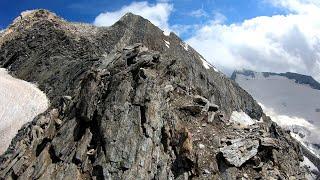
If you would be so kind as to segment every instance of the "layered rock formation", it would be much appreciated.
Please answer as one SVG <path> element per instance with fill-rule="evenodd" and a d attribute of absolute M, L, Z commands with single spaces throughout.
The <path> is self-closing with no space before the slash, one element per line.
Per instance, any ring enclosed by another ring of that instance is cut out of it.
<path fill-rule="evenodd" d="M 0 178 L 7 179 L 193 179 L 235 179 L 239 178 L 250 179 L 282 179 L 304 179 L 306 170 L 298 165 L 303 159 L 300 148 L 287 132 L 283 130 L 265 116 L 261 108 L 249 94 L 204 60 L 201 55 L 184 43 L 172 32 L 168 37 L 159 29 L 143 18 L 129 13 L 112 26 L 100 28 L 82 24 L 70 23 L 45 10 L 35 10 L 27 13 L 17 19 L 3 34 L 0 40 L 0 65 L 21 79 L 37 82 L 50 99 L 52 106 L 45 112 L 23 127 L 14 139 L 6 153 L 0 157 Z M 244 112 L 258 123 L 246 126 L 228 120 L 234 111 Z"/>

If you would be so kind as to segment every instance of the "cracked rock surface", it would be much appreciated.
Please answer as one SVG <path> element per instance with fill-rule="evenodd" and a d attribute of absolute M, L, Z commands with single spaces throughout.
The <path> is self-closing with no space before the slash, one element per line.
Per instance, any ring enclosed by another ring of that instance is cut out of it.
<path fill-rule="evenodd" d="M 129 13 L 109 28 L 100 28 L 66 22 L 55 15 L 45 10 L 36 10 L 19 20 L 6 30 L 0 39 L 0 65 L 21 79 L 37 82 L 50 99 L 51 107 L 32 121 L 23 126 L 11 143 L 10 148 L 0 157 L 0 179 L 235 179 L 239 178 L 248 179 L 304 179 L 306 170 L 298 165 L 303 159 L 299 145 L 290 137 L 289 133 L 283 130 L 264 115 L 261 108 L 249 94 L 221 73 L 203 66 L 202 57 L 190 47 L 186 51 L 181 40 L 175 35 L 165 36 L 162 31 L 143 18 Z M 233 111 L 243 111 L 251 118 L 263 121 L 244 127 L 228 121 Z M 169 47 L 164 41 L 171 42 Z"/>
<path fill-rule="evenodd" d="M 231 145 L 223 147 L 220 150 L 223 154 L 226 159 L 229 163 L 234 165 L 237 167 L 239 167 L 248 160 L 256 155 L 258 151 L 259 141 L 250 139 L 234 139 Z"/>

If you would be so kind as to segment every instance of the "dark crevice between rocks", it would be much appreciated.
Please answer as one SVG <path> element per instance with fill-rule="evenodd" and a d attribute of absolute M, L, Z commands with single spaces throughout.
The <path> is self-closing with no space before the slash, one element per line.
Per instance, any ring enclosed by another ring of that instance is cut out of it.
<path fill-rule="evenodd" d="M 277 133 L 277 128 L 275 123 L 271 123 L 270 128 L 269 127 L 270 134 L 272 138 L 278 138 L 279 136 L 278 131 Z"/>
<path fill-rule="evenodd" d="M 76 155 L 75 153 L 72 159 L 72 163 L 78 166 L 82 164 L 81 160 L 77 158 L 76 159 Z"/>
<path fill-rule="evenodd" d="M 9 58 L 5 63 L 4 61 L 3 68 L 8 68 L 20 55 L 18 52 L 16 53 Z"/>
<path fill-rule="evenodd" d="M 13 172 L 15 171 L 12 171 L 11 176 L 12 180 L 17 180 L 18 178 L 18 176 Z"/>
<path fill-rule="evenodd" d="M 100 150 L 100 147 L 103 152 L 105 156 L 106 155 L 106 151 L 105 147 L 106 143 L 104 139 L 103 133 L 101 131 L 101 116 L 99 115 L 97 110 L 96 110 L 93 115 L 93 117 L 92 122 L 91 122 L 89 127 L 92 134 L 92 139 L 90 143 L 90 148 L 98 150 L 97 151 L 98 154 Z M 90 159 L 92 163 L 95 161 L 95 156 L 90 156 Z"/>
<path fill-rule="evenodd" d="M 205 80 L 205 76 L 201 73 L 199 73 L 199 75 L 200 79 Z"/>
<path fill-rule="evenodd" d="M 145 123 L 147 123 L 146 112 L 146 107 L 144 106 L 138 106 L 140 107 L 140 111 L 141 125 L 142 130 L 145 137 L 148 137 L 146 128 L 145 127 Z"/>
<path fill-rule="evenodd" d="M 128 65 L 129 66 L 136 63 L 134 60 L 136 58 L 133 56 L 129 57 L 126 59 L 127 66 Z"/>
<path fill-rule="evenodd" d="M 136 63 L 135 58 L 136 58 L 138 54 L 138 50 L 136 49 L 135 49 L 132 51 L 127 53 L 125 59 L 126 57 L 126 64 L 129 66 Z"/>
<path fill-rule="evenodd" d="M 38 157 L 46 146 L 47 146 L 47 144 L 51 142 L 51 139 L 47 138 L 44 138 L 41 143 L 37 145 L 36 152 L 36 156 Z"/>
<path fill-rule="evenodd" d="M 167 152 L 168 152 L 169 144 L 170 139 L 169 141 L 169 135 L 165 127 L 162 127 L 161 130 L 161 142 L 164 148 L 164 151 Z"/>
<path fill-rule="evenodd" d="M 54 149 L 52 145 L 51 145 L 49 149 L 49 154 L 53 164 L 63 161 L 58 157 L 57 157 Z"/>
<path fill-rule="evenodd" d="M 92 176 L 95 177 L 96 180 L 104 180 L 103 169 L 103 167 L 99 165 L 97 165 L 93 167 Z"/>
<path fill-rule="evenodd" d="M 103 91 L 102 90 L 101 95 L 102 93 L 100 101 L 103 102 L 107 99 L 108 95 L 112 92 L 112 87 L 118 87 L 118 85 L 122 82 L 120 81 L 116 81 L 118 80 L 113 81 L 113 77 L 114 76 L 110 75 L 103 81 L 104 85 L 105 83 Z"/>
<path fill-rule="evenodd" d="M 139 68 L 131 70 L 132 80 L 133 78 L 132 87 L 132 91 L 130 93 L 131 102 L 134 102 L 138 86 L 139 86 L 139 78 L 140 80 L 139 73 Z"/>
<path fill-rule="evenodd" d="M 191 160 L 185 156 L 182 156 L 178 155 L 176 159 L 174 161 L 172 165 L 171 169 L 175 178 L 179 177 L 179 176 L 184 174 L 186 172 L 191 172 L 191 174 L 191 176 L 189 178 L 195 177 L 197 175 L 193 173 L 192 172 L 192 171 L 195 167 L 195 163 Z"/>
<path fill-rule="evenodd" d="M 129 170 L 129 168 L 122 166 L 119 168 L 123 173 L 128 170 Z"/>
<path fill-rule="evenodd" d="M 217 154 L 216 157 L 217 162 L 219 171 L 220 173 L 224 173 L 229 167 L 229 164 L 228 163 L 221 152 Z"/>
<path fill-rule="evenodd" d="M 174 70 L 173 70 L 172 66 L 174 66 L 176 64 L 177 60 L 173 60 L 170 62 L 171 63 L 167 65 L 165 69 L 166 69 L 165 73 L 166 75 L 176 77 L 177 76 L 177 72 Z"/>
<path fill-rule="evenodd" d="M 184 106 L 179 108 L 179 110 L 186 114 L 188 116 L 199 117 L 201 114 L 202 110 L 204 107 L 196 105 L 195 106 L 191 105 L 189 106 Z"/>
<path fill-rule="evenodd" d="M 147 77 L 144 71 L 140 69 L 138 73 L 138 76 L 142 79 L 146 79 Z"/>
<path fill-rule="evenodd" d="M 76 123 L 77 121 L 77 124 L 73 131 L 74 141 L 78 141 L 82 138 L 85 133 L 86 130 L 89 126 L 89 122 L 87 122 L 83 119 L 77 118 Z"/>
<path fill-rule="evenodd" d="M 202 106 L 206 106 L 207 102 L 201 101 L 200 101 L 196 102 L 196 103 Z"/>
<path fill-rule="evenodd" d="M 155 63 L 159 63 L 160 61 L 160 54 L 154 54 L 152 58 L 152 62 Z"/>
<path fill-rule="evenodd" d="M 273 157 L 273 153 L 272 152 L 273 148 L 271 147 L 261 146 L 261 144 L 258 148 L 258 154 L 261 159 L 261 161 L 266 163 L 271 160 L 272 161 L 274 161 Z"/>
<path fill-rule="evenodd" d="M 226 141 L 226 145 L 228 146 L 232 145 L 232 142 L 230 141 Z"/>
<path fill-rule="evenodd" d="M 106 151 L 105 147 L 106 143 L 103 137 L 104 137 L 102 132 L 101 131 L 101 117 L 96 109 L 93 114 L 92 118 L 87 121 L 84 119 L 78 118 L 76 127 L 74 130 L 74 141 L 79 141 L 84 135 L 87 129 L 89 128 L 91 133 L 92 133 L 92 138 L 89 145 L 90 145 L 90 149 L 95 149 L 97 153 L 103 151 L 104 155 L 106 155 Z M 93 163 L 95 160 L 95 156 L 90 156 L 90 161 Z"/>

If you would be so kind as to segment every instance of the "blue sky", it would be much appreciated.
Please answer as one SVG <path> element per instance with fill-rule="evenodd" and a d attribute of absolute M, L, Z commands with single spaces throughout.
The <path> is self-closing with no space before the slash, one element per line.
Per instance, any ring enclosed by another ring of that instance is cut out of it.
<path fill-rule="evenodd" d="M 70 0 L 56 0 L 52 1 L 36 0 L 0 0 L 0 29 L 6 28 L 21 11 L 39 8 L 49 9 L 65 19 L 72 21 L 91 23 L 98 26 L 107 26 L 111 25 L 127 12 L 132 12 L 148 19 L 166 32 L 175 32 L 188 44 L 198 51 L 209 62 L 228 75 L 237 69 L 249 69 L 259 71 L 284 72 L 294 72 L 311 75 L 320 82 L 320 0 L 314 0 L 155 0 L 151 1 L 105 0 L 82 0 L 78 1 Z"/>
<path fill-rule="evenodd" d="M 169 20 L 169 24 L 180 24 L 185 25 L 206 23 L 215 13 L 220 13 L 227 17 L 226 23 L 242 22 L 245 19 L 263 15 L 272 15 L 277 13 L 281 10 L 262 1 L 252 0 L 201 0 L 203 1 L 195 0 L 176 0 L 170 2 L 173 6 L 174 10 L 173 10 Z M 68 1 L 64 0 L 45 1 L 43 0 L 1 0 L 0 5 L 0 28 L 6 28 L 12 21 L 16 17 L 23 11 L 26 10 L 40 8 L 48 9 L 68 20 L 73 21 L 92 23 L 97 15 L 103 12 L 110 11 L 115 11 L 119 9 L 123 6 L 132 3 L 132 1 L 124 0 L 118 0 L 114 1 L 106 0 L 81 0 L 77 1 L 73 0 Z M 197 17 L 190 16 L 189 13 L 200 9 L 207 13 L 207 16 Z M 151 5 L 158 2 L 154 0 L 152 1 L 148 1 Z"/>

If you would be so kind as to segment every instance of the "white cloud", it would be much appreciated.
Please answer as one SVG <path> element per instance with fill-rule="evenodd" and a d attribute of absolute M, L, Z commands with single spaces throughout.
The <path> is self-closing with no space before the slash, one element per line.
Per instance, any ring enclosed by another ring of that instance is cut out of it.
<path fill-rule="evenodd" d="M 237 24 L 226 25 L 221 21 L 214 20 L 201 27 L 192 37 L 186 42 L 196 49 L 208 60 L 219 68 L 229 73 L 236 69 L 247 68 L 259 71 L 273 71 L 278 72 L 291 71 L 300 73 L 313 75 L 318 81 L 320 78 L 320 4 L 313 0 L 269 0 L 269 2 L 281 8 L 285 8 L 289 13 L 286 15 L 262 16 L 246 20 L 241 23 Z"/>
<path fill-rule="evenodd" d="M 173 10 L 173 6 L 166 1 L 160 1 L 155 4 L 151 4 L 145 1 L 141 1 L 143 2 L 134 2 L 129 5 L 125 6 L 118 10 L 117 11 L 107 12 L 102 13 L 97 16 L 94 21 L 94 24 L 98 26 L 111 26 L 117 21 L 124 15 L 129 12 L 133 13 L 134 14 L 139 15 L 149 20 L 155 25 L 159 27 L 163 30 L 167 32 L 170 31 L 169 25 L 168 23 L 169 17 L 171 13 Z"/>
<path fill-rule="evenodd" d="M 202 9 L 196 9 L 198 10 L 191 11 L 189 15 L 197 18 L 205 17 L 209 17 L 208 16 L 207 12 Z"/>
<path fill-rule="evenodd" d="M 320 6 L 320 1 L 316 0 L 266 0 L 267 3 L 271 3 L 273 5 L 277 7 L 281 7 L 287 9 L 292 12 L 304 13 L 308 13 L 317 11 L 319 6 Z"/>

